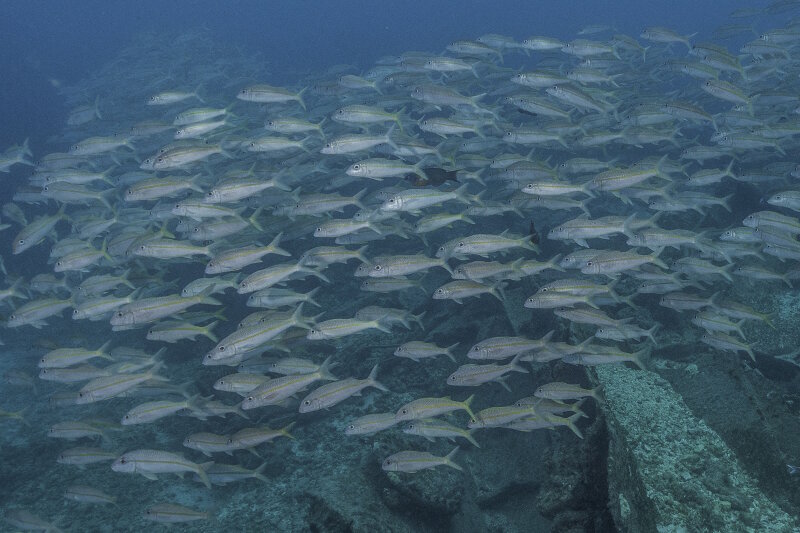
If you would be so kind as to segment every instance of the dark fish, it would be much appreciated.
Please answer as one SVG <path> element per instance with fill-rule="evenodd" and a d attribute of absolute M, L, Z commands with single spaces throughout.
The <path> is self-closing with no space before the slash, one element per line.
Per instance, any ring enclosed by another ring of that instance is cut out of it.
<path fill-rule="evenodd" d="M 531 221 L 529 230 L 530 236 L 530 241 L 534 244 L 539 244 L 540 240 L 540 238 L 533 221 Z"/>

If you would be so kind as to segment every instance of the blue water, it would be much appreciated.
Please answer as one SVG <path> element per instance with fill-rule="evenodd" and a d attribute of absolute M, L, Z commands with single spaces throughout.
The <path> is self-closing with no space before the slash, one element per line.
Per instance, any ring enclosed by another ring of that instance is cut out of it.
<path fill-rule="evenodd" d="M 0 114 L 4 125 L 0 134 L 0 147 L 30 137 L 37 147 L 63 122 L 65 110 L 52 83 L 75 83 L 110 59 L 136 34 L 153 31 L 175 33 L 205 27 L 216 40 L 260 53 L 275 75 L 275 84 L 294 82 L 284 71 L 320 71 L 329 66 L 344 63 L 366 68 L 381 56 L 413 50 L 438 51 L 453 40 L 477 37 L 486 33 L 500 33 L 520 40 L 532 35 L 544 35 L 568 39 L 587 24 L 611 24 L 620 32 L 635 36 L 646 26 L 664 26 L 685 34 L 698 32 L 698 39 L 706 38 L 714 28 L 726 21 L 729 11 L 758 5 L 748 1 L 702 2 L 682 0 L 668 2 L 618 1 L 505 1 L 501 3 L 476 1 L 452 2 L 439 0 L 399 2 L 351 1 L 335 2 L 313 1 L 283 2 L 231 1 L 131 2 L 91 0 L 76 3 L 28 2 L 3 2 L 0 20 L 0 43 L 4 52 L 0 58 L 0 95 Z"/>

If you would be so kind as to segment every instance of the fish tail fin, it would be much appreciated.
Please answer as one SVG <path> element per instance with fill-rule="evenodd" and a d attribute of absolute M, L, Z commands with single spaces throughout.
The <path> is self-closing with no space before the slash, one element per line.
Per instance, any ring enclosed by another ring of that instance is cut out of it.
<path fill-rule="evenodd" d="M 300 91 L 295 95 L 295 100 L 300 104 L 303 110 L 307 110 L 306 105 L 303 99 L 303 94 L 307 91 L 308 87 L 309 86 L 306 86 Z"/>
<path fill-rule="evenodd" d="M 652 346 L 648 346 L 638 351 L 637 351 L 631 355 L 631 362 L 635 365 L 641 370 L 646 370 L 646 364 L 649 359 L 652 350 Z"/>
<path fill-rule="evenodd" d="M 301 302 L 296 308 L 291 316 L 290 321 L 299 327 L 306 329 L 311 329 L 312 327 L 307 318 L 302 316 L 302 310 L 304 302 Z"/>
<path fill-rule="evenodd" d="M 273 254 L 291 257 L 291 253 L 290 253 L 283 249 L 279 247 L 280 241 L 283 236 L 283 232 L 281 232 L 274 237 L 267 247 L 270 248 Z"/>
<path fill-rule="evenodd" d="M 263 233 L 264 229 L 259 221 L 258 223 L 258 218 L 263 211 L 264 207 L 258 207 L 250 216 L 246 221 L 253 227 Z"/>
<path fill-rule="evenodd" d="M 582 417 L 582 412 L 576 412 L 576 413 L 567 418 L 565 424 L 579 439 L 585 439 L 582 433 L 575 423 Z"/>
<path fill-rule="evenodd" d="M 296 424 L 297 423 L 293 421 L 285 426 L 279 430 L 280 433 L 286 437 L 294 440 L 295 438 L 290 432 L 290 431 Z"/>
<path fill-rule="evenodd" d="M 383 316 L 375 320 L 375 328 L 383 332 L 387 333 L 391 333 L 391 328 L 388 326 L 382 323 L 381 321 L 387 317 Z"/>
<path fill-rule="evenodd" d="M 655 337 L 655 334 L 660 330 L 661 324 L 659 323 L 655 323 L 651 328 L 647 330 L 647 336 L 652 342 L 655 346 L 658 346 L 658 342 Z"/>
<path fill-rule="evenodd" d="M 470 443 L 479 448 L 481 448 L 480 444 L 474 439 L 473 434 L 475 432 L 475 428 L 474 428 L 470 430 L 469 430 L 464 434 L 464 438 L 466 438 Z"/>
<path fill-rule="evenodd" d="M 385 135 L 385 140 L 387 144 L 395 150 L 397 150 L 398 146 L 394 140 L 392 139 L 392 135 L 394 131 L 398 124 L 395 121 L 389 128 Z"/>
<path fill-rule="evenodd" d="M 311 291 L 306 295 L 306 299 L 305 300 L 303 300 L 309 303 L 318 307 L 322 307 L 321 306 L 317 301 L 313 299 L 313 297 L 321 288 L 322 287 L 317 287 Z"/>
<path fill-rule="evenodd" d="M 605 403 L 605 399 L 602 395 L 603 388 L 601 384 L 589 390 L 590 392 L 589 396 L 590 396 L 600 403 Z M 585 398 L 577 403 L 576 409 L 580 407 Z"/>
<path fill-rule="evenodd" d="M 249 420 L 250 419 L 248 415 L 242 410 L 241 406 L 242 402 L 241 402 L 235 406 L 235 410 L 231 412 L 247 420 Z"/>
<path fill-rule="evenodd" d="M 470 406 L 474 399 L 475 395 L 471 394 L 463 403 L 462 401 L 462 406 L 463 408 L 468 414 L 472 419 L 479 420 L 476 416 L 472 411 Z"/>
<path fill-rule="evenodd" d="M 732 209 L 730 205 L 730 200 L 734 197 L 734 193 L 732 193 L 722 198 L 720 205 L 730 213 L 732 212 Z"/>
<path fill-rule="evenodd" d="M 453 191 L 455 195 L 457 200 L 465 204 L 469 205 L 472 203 L 471 196 L 466 194 L 466 190 L 469 184 L 465 183 Z"/>
<path fill-rule="evenodd" d="M 505 295 L 504 288 L 506 287 L 506 283 L 502 281 L 498 282 L 498 283 L 491 287 L 490 292 L 493 296 L 497 298 L 501 302 L 505 302 Z"/>
<path fill-rule="evenodd" d="M 440 266 L 448 271 L 448 273 L 452 276 L 454 272 L 453 271 L 448 262 L 448 258 L 442 257 L 440 262 L 439 265 Z"/>
<path fill-rule="evenodd" d="M 457 470 L 463 471 L 463 468 L 459 465 L 453 462 L 453 458 L 460 449 L 461 447 L 457 446 L 443 458 L 444 464 Z"/>
<path fill-rule="evenodd" d="M 731 271 L 735 268 L 737 264 L 733 263 L 724 267 L 718 269 L 719 274 L 730 282 L 735 283 L 731 275 Z"/>
<path fill-rule="evenodd" d="M 211 295 L 214 291 L 215 285 L 212 284 L 201 292 L 198 296 L 200 297 L 198 303 L 209 305 L 224 305 L 220 301 L 215 298 L 211 297 Z"/>
<path fill-rule="evenodd" d="M 196 99 L 202 103 L 206 103 L 204 99 L 199 95 L 199 92 L 202 88 L 202 84 L 198 84 L 197 86 L 192 93 L 192 94 Z"/>
<path fill-rule="evenodd" d="M 456 343 L 451 345 L 447 347 L 444 351 L 446 356 L 450 359 L 455 363 L 456 359 L 452 351 L 454 349 L 461 343 L 458 342 Z"/>
<path fill-rule="evenodd" d="M 320 373 L 321 379 L 324 379 L 333 381 L 339 379 L 331 373 L 330 370 L 337 363 L 331 363 L 332 356 L 329 356 L 320 366 L 318 372 Z"/>
<path fill-rule="evenodd" d="M 742 340 L 746 341 L 746 338 L 741 328 L 745 323 L 747 319 L 742 319 L 737 323 L 735 323 L 735 330 Z"/>
<path fill-rule="evenodd" d="M 367 209 L 367 207 L 363 205 L 361 201 L 364 196 L 365 196 L 369 189 L 365 187 L 360 191 L 353 196 L 354 204 L 361 209 Z"/>
<path fill-rule="evenodd" d="M 107 261 L 113 262 L 114 260 L 112 256 L 108 253 L 108 238 L 105 238 L 102 243 L 101 246 L 100 251 L 105 259 L 109 260 Z"/>
<path fill-rule="evenodd" d="M 207 469 L 215 463 L 212 461 L 206 463 L 198 464 L 196 472 L 198 476 L 203 483 L 207 487 L 205 488 L 211 489 L 212 487 L 210 480 L 206 472 Z"/>
<path fill-rule="evenodd" d="M 263 471 L 264 472 L 269 463 L 268 461 L 264 461 L 258 468 L 254 470 L 253 475 L 254 478 L 259 480 L 265 483 L 269 483 L 271 481 L 263 475 Z"/>
<path fill-rule="evenodd" d="M 370 386 L 374 387 L 380 390 L 385 392 L 389 392 L 389 389 L 379 382 L 377 380 L 377 374 L 379 366 L 377 363 L 372 369 L 367 379 L 369 382 Z"/>
<path fill-rule="evenodd" d="M 219 324 L 218 320 L 207 325 L 202 328 L 202 335 L 208 338 L 215 343 L 218 343 L 218 337 L 212 332 L 213 328 Z"/>
<path fill-rule="evenodd" d="M 411 320 L 417 323 L 422 330 L 426 329 L 425 328 L 422 322 L 422 318 L 426 315 L 426 311 L 424 311 L 417 315 L 411 315 Z"/>
<path fill-rule="evenodd" d="M 529 371 L 518 364 L 524 354 L 520 353 L 513 358 L 509 364 L 509 370 L 524 373 L 529 373 Z"/>

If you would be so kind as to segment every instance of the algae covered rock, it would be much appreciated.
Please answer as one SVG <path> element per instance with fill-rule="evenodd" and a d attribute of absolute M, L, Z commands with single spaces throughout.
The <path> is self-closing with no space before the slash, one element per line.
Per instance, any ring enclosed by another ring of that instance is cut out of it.
<path fill-rule="evenodd" d="M 607 416 L 611 436 L 608 474 L 609 478 L 611 509 L 619 528 L 624 531 L 752 531 L 775 532 L 793 531 L 796 526 L 795 520 L 764 495 L 720 436 L 692 413 L 682 399 L 664 379 L 651 372 L 635 370 L 616 365 L 605 365 L 596 368 L 597 380 L 603 384 L 606 400 L 603 409 Z"/>

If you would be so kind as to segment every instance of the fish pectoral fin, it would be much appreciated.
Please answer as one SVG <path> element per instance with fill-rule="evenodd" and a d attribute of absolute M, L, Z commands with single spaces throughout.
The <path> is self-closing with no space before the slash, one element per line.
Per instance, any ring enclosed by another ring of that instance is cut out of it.
<path fill-rule="evenodd" d="M 142 473 L 142 474 L 145 478 L 149 480 L 154 481 L 158 479 L 156 475 L 152 473 Z"/>

